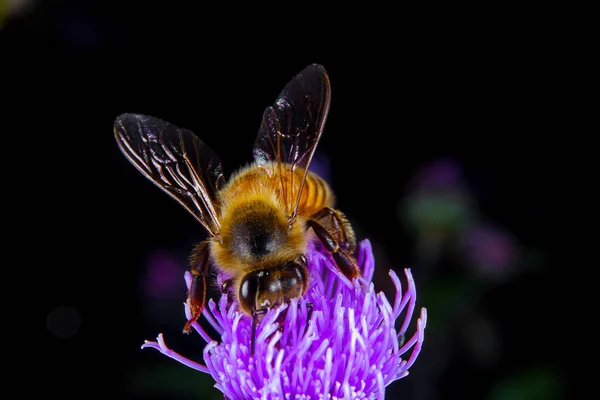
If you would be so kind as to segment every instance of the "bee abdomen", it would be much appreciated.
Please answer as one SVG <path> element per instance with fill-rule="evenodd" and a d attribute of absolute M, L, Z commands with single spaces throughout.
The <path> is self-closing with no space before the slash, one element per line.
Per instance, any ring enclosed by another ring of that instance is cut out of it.
<path fill-rule="evenodd" d="M 324 207 L 332 207 L 334 198 L 331 190 L 328 184 L 321 178 L 315 174 L 309 173 L 306 178 L 305 186 L 304 186 L 300 200 L 299 207 L 299 213 L 306 216 L 309 216 L 320 210 Z"/>

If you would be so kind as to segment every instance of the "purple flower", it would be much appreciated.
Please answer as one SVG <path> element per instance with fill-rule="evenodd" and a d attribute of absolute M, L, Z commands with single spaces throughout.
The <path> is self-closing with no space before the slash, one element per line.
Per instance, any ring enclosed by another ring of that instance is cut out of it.
<path fill-rule="evenodd" d="M 473 266 L 475 271 L 490 279 L 501 280 L 507 278 L 514 268 L 517 257 L 517 250 L 514 238 L 509 233 L 494 225 L 483 223 L 477 223 L 468 229 L 463 236 L 462 241 L 462 247 L 469 265 Z"/>
<path fill-rule="evenodd" d="M 366 240 L 358 244 L 357 259 L 363 275 L 351 282 L 337 271 L 330 256 L 318 243 L 310 246 L 307 257 L 311 280 L 309 291 L 304 297 L 270 310 L 257 327 L 255 356 L 250 356 L 251 318 L 237 311 L 235 302 L 227 308 L 227 296 L 223 295 L 217 306 L 212 299 L 202 314 L 220 335 L 220 342 L 212 340 L 197 322 L 194 327 L 207 343 L 203 352 L 205 366 L 187 359 L 169 349 L 160 333 L 157 343 L 146 341 L 142 348 L 151 347 L 192 368 L 212 375 L 216 382 L 216 387 L 229 399 L 365 399 L 384 398 L 386 386 L 406 375 L 419 354 L 424 338 L 427 315 L 423 307 L 414 335 L 402 344 L 415 306 L 416 290 L 410 269 L 404 270 L 409 287 L 402 293 L 400 280 L 393 270 L 388 272 L 396 287 L 396 296 L 392 305 L 382 293 L 376 293 L 371 281 L 374 270 L 374 259 L 370 243 Z M 283 327 L 278 325 L 278 315 L 286 311 Z M 314 307 L 309 319 L 309 301 Z M 189 287 L 190 275 L 186 272 L 186 281 Z M 190 316 L 187 304 L 184 311 Z"/>
<path fill-rule="evenodd" d="M 152 298 L 161 299 L 165 300 L 174 298 L 174 296 L 180 296 L 181 294 L 179 283 L 180 275 L 180 261 L 175 254 L 164 250 L 157 250 L 150 255 L 147 265 L 146 276 L 144 282 L 145 296 Z"/>

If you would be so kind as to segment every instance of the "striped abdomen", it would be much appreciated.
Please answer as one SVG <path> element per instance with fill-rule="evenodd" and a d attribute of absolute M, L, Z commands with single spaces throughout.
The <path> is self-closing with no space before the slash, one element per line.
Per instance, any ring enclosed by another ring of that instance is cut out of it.
<path fill-rule="evenodd" d="M 298 214 L 303 216 L 308 217 L 319 211 L 325 207 L 333 207 L 335 202 L 334 194 L 328 184 L 319 176 L 310 172 L 307 175 L 304 187 L 300 199 L 298 210 Z"/>
<path fill-rule="evenodd" d="M 285 205 L 290 207 L 288 211 L 295 205 L 298 193 L 300 189 L 304 170 L 297 167 L 293 176 L 288 173 L 283 173 L 283 179 L 277 174 L 275 164 L 272 168 L 259 167 L 255 165 L 250 165 L 235 174 L 224 189 L 222 198 L 229 199 L 249 199 L 254 194 L 259 198 L 264 198 L 261 192 L 267 191 L 277 196 Z M 327 183 L 317 175 L 309 171 L 299 201 L 297 215 L 308 217 L 325 207 L 333 207 L 335 202 L 334 194 Z"/>

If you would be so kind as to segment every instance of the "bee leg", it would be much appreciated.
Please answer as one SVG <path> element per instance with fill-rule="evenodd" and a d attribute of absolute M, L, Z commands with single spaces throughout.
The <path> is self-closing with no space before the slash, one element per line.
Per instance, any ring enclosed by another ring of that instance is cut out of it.
<path fill-rule="evenodd" d="M 347 251 L 342 249 L 336 241 L 326 229 L 318 222 L 312 219 L 307 221 L 307 225 L 312 228 L 318 238 L 329 252 L 331 252 L 337 267 L 345 276 L 351 280 L 360 275 L 360 271 L 356 263 L 351 255 Z"/>
<path fill-rule="evenodd" d="M 206 280 L 209 268 L 209 254 L 208 241 L 205 241 L 198 244 L 195 248 L 192 256 L 190 260 L 191 268 L 190 270 L 193 276 L 191 285 L 188 291 L 188 298 L 191 316 L 184 326 L 183 332 L 188 334 L 191 330 L 191 326 L 198 318 L 201 314 L 205 304 L 206 298 Z"/>
<path fill-rule="evenodd" d="M 266 309 L 254 310 L 252 313 L 252 326 L 251 343 L 251 347 L 250 356 L 254 355 L 255 345 L 255 338 L 256 334 L 257 322 L 259 315 L 265 314 L 268 310 L 268 309 L 264 308 Z"/>
<path fill-rule="evenodd" d="M 356 245 L 356 241 L 354 232 L 349 222 L 343 214 L 339 211 L 329 207 L 325 207 L 320 210 L 311 216 L 311 219 L 321 222 L 326 226 L 331 228 L 327 230 L 337 236 L 335 239 L 341 249 L 345 251 L 354 252 Z"/>

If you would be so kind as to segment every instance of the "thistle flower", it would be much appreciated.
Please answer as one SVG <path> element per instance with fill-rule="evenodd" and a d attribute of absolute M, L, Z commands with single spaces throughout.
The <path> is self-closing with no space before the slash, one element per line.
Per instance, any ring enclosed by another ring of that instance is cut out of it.
<path fill-rule="evenodd" d="M 414 335 L 404 342 L 404 338 L 415 306 L 416 290 L 410 269 L 404 270 L 409 287 L 402 293 L 400 280 L 393 270 L 389 274 L 396 287 L 396 296 L 392 306 L 383 293 L 376 293 L 371 281 L 374 270 L 374 259 L 370 243 L 367 239 L 358 245 L 357 260 L 363 275 L 351 282 L 337 271 L 331 257 L 318 243 L 310 246 L 307 257 L 311 282 L 306 296 L 268 311 L 257 328 L 255 354 L 250 356 L 250 346 L 252 319 L 237 310 L 235 301 L 228 306 L 226 294 L 222 296 L 218 304 L 211 300 L 202 314 L 221 336 L 219 341 L 213 340 L 197 322 L 194 327 L 207 343 L 203 353 L 205 365 L 194 362 L 170 350 L 160 333 L 156 342 L 146 341 L 142 348 L 151 347 L 191 368 L 213 375 L 217 387 L 227 399 L 367 399 L 384 398 L 386 385 L 408 375 L 408 370 L 416 360 L 423 342 L 427 315 L 423 307 Z M 189 289 L 191 276 L 186 272 L 186 281 Z M 185 304 L 185 313 L 189 317 L 189 306 Z M 284 318 L 277 318 L 285 311 Z M 398 318 L 403 322 L 396 325 Z M 411 349 L 410 354 L 402 358 Z"/>

